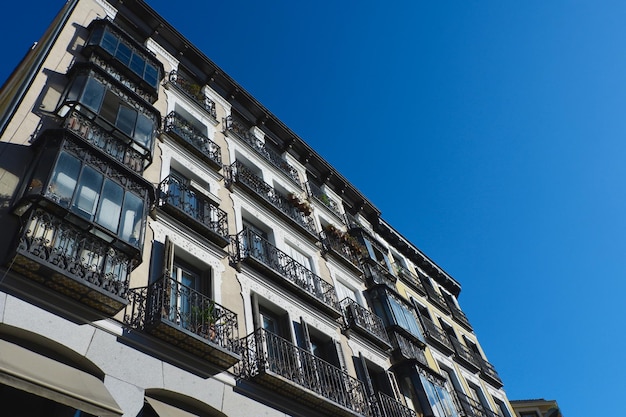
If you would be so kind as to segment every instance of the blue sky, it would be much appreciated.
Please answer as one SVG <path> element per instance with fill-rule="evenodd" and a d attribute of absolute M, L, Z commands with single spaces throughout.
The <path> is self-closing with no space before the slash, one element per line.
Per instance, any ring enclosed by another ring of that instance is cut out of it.
<path fill-rule="evenodd" d="M 599 0 L 457 1 L 327 1 L 305 2 L 232 0 L 228 2 L 155 0 L 147 2 L 347 177 L 382 211 L 383 217 L 459 281 L 464 287 L 459 301 L 473 324 L 489 360 L 498 368 L 510 399 L 538 398 L 557 399 L 566 417 L 614 415 L 624 387 L 625 304 L 626 200 L 623 184 L 626 177 L 626 2 Z M 2 81 L 64 2 L 56 0 L 5 3 L 1 20 L 4 56 L 0 71 Z"/>

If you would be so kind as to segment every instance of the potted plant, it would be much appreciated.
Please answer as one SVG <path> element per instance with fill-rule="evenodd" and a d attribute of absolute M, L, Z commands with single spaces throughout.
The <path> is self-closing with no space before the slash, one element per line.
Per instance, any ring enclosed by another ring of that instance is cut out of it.
<path fill-rule="evenodd" d="M 211 301 L 207 301 L 197 305 L 192 306 L 191 311 L 191 321 L 194 332 L 198 335 L 214 341 L 216 337 L 216 320 L 217 322 L 215 303 Z"/>

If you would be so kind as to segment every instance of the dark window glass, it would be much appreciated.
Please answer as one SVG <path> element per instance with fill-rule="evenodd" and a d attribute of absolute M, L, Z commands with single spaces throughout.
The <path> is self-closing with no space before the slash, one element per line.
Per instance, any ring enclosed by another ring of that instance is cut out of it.
<path fill-rule="evenodd" d="M 84 92 L 80 102 L 92 110 L 98 112 L 100 108 L 106 90 L 105 86 L 95 79 L 93 78 L 88 78 Z"/>
<path fill-rule="evenodd" d="M 144 75 L 144 79 L 151 85 L 155 87 L 157 86 L 158 80 L 158 75 L 159 73 L 157 68 L 147 63 L 146 62 L 146 66 Z"/>
<path fill-rule="evenodd" d="M 145 61 L 142 57 L 137 54 L 133 54 L 130 63 L 130 69 L 143 78 L 144 69 L 145 65 Z"/>
<path fill-rule="evenodd" d="M 81 163 L 78 159 L 63 152 L 59 156 L 48 190 L 48 196 L 62 205 L 66 207 L 69 207 L 76 185 L 76 180 L 80 174 Z"/>
<path fill-rule="evenodd" d="M 118 111 L 117 118 L 115 124 L 121 131 L 132 137 L 135 125 L 137 118 L 137 112 L 129 107 L 121 106 Z"/>
<path fill-rule="evenodd" d="M 140 198 L 133 194 L 127 193 L 124 203 L 121 220 L 120 237 L 124 240 L 132 244 L 137 245 L 139 244 L 142 232 L 142 224 L 144 203 Z"/>
<path fill-rule="evenodd" d="M 137 119 L 135 130 L 134 139 L 139 143 L 147 147 L 150 147 L 154 129 L 154 122 L 149 118 L 141 114 L 138 114 Z"/>
<path fill-rule="evenodd" d="M 86 76 L 81 75 L 76 77 L 67 95 L 66 101 L 78 101 L 80 95 L 86 80 Z"/>
<path fill-rule="evenodd" d="M 93 219 L 98 201 L 99 196 L 102 186 L 103 176 L 92 168 L 87 166 L 85 166 L 81 175 L 75 197 L 72 207 L 72 211 L 81 216 L 89 220 Z"/>
<path fill-rule="evenodd" d="M 127 66 L 129 66 L 132 53 L 132 51 L 129 46 L 122 42 L 119 42 L 116 54 L 116 58 L 121 62 Z"/>
<path fill-rule="evenodd" d="M 118 44 L 119 43 L 118 38 L 111 33 L 105 30 L 104 35 L 101 44 L 102 47 L 113 56 L 115 56 Z"/>
<path fill-rule="evenodd" d="M 124 196 L 124 191 L 122 187 L 113 181 L 106 179 L 100 200 L 100 208 L 99 206 L 96 222 L 102 226 L 115 233 L 117 233 L 122 203 Z"/>

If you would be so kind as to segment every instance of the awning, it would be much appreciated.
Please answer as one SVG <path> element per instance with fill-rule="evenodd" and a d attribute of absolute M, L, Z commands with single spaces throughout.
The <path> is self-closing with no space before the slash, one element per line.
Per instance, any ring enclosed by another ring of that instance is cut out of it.
<path fill-rule="evenodd" d="M 185 411 L 170 405 L 149 397 L 146 397 L 146 400 L 153 409 L 158 415 L 160 417 L 198 417 L 197 415 Z"/>
<path fill-rule="evenodd" d="M 107 390 L 102 381 L 92 375 L 39 354 L 4 340 L 0 340 L 0 383 L 31 393 L 94 415 L 110 417 L 120 417 L 123 412 Z"/>

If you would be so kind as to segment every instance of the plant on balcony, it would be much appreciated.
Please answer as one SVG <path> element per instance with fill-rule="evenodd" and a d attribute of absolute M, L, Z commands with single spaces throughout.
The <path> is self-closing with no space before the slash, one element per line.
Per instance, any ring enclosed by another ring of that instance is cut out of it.
<path fill-rule="evenodd" d="M 306 200 L 300 198 L 297 194 L 293 193 L 289 193 L 287 197 L 288 201 L 296 208 L 306 216 L 311 215 L 312 211 L 310 203 Z"/>
<path fill-rule="evenodd" d="M 200 336 L 207 337 L 213 341 L 216 337 L 216 317 L 215 304 L 212 302 L 202 306 L 193 305 L 191 309 L 191 320 L 193 331 Z"/>

